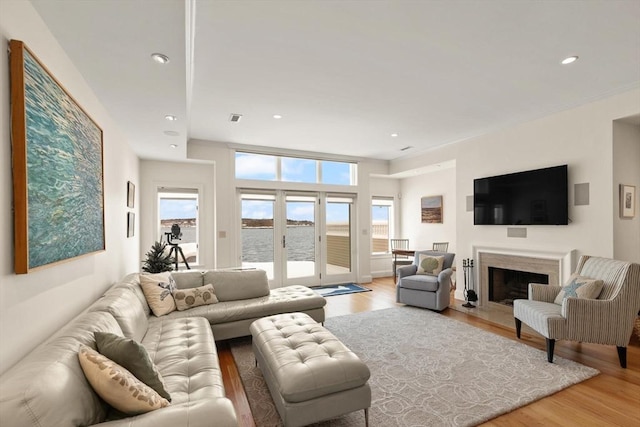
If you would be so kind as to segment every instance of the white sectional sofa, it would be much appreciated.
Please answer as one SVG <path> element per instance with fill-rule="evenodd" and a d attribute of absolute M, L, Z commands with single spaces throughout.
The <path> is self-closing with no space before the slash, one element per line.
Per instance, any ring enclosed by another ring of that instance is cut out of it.
<path fill-rule="evenodd" d="M 320 322 L 324 321 L 324 298 L 307 288 L 299 286 L 269 290 L 266 275 L 260 271 L 190 271 L 173 274 L 179 288 L 196 287 L 212 282 L 220 303 L 173 312 L 159 318 L 152 314 L 139 284 L 139 274 L 131 274 L 112 286 L 104 295 L 0 377 L 0 425 L 16 427 L 29 426 L 83 426 L 94 425 L 139 427 L 186 426 L 238 426 L 233 404 L 226 398 L 214 340 L 248 335 L 250 322 L 263 316 L 289 312 L 305 312 Z M 78 350 L 81 343 L 96 350 L 94 335 L 98 331 L 108 332 L 133 339 L 143 345 L 164 379 L 166 390 L 173 398 L 169 406 L 139 415 L 120 418 L 94 391 L 86 379 L 78 360 Z"/>

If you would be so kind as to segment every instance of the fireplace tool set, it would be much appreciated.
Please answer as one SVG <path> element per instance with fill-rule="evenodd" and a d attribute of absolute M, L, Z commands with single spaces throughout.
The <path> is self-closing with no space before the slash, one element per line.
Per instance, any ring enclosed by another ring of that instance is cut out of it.
<path fill-rule="evenodd" d="M 477 294 L 474 289 L 474 275 L 473 273 L 474 263 L 473 259 L 463 259 L 464 286 L 464 295 L 466 303 L 461 306 L 468 308 L 473 308 L 477 307 L 471 302 L 476 302 L 478 299 Z"/>

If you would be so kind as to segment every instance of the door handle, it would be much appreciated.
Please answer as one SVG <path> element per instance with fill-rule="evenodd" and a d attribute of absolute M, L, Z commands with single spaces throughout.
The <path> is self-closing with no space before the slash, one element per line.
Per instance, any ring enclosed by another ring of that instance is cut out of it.
<path fill-rule="evenodd" d="M 284 234 L 282 237 L 282 247 L 285 248 L 286 248 L 286 237 Z"/>

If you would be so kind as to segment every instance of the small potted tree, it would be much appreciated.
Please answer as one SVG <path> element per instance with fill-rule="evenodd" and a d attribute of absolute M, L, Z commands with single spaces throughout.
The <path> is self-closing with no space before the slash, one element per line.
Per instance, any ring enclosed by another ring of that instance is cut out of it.
<path fill-rule="evenodd" d="M 173 270 L 173 266 L 174 260 L 170 253 L 165 251 L 167 245 L 166 243 L 155 241 L 151 248 L 146 254 L 146 258 L 143 262 L 142 271 L 150 273 L 159 273 Z"/>

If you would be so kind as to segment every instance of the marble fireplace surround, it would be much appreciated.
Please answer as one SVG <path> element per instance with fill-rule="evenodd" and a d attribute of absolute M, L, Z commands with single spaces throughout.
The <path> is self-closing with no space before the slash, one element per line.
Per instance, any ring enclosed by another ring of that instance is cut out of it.
<path fill-rule="evenodd" d="M 511 310 L 511 307 L 488 301 L 489 273 L 489 267 L 494 267 L 549 275 L 549 284 L 563 284 L 568 279 L 572 272 L 575 264 L 575 250 L 564 252 L 544 251 L 510 248 L 502 248 L 486 246 L 473 246 L 473 256 L 475 267 L 475 287 L 478 294 L 478 300 L 477 304 L 481 307 L 498 307 Z"/>

